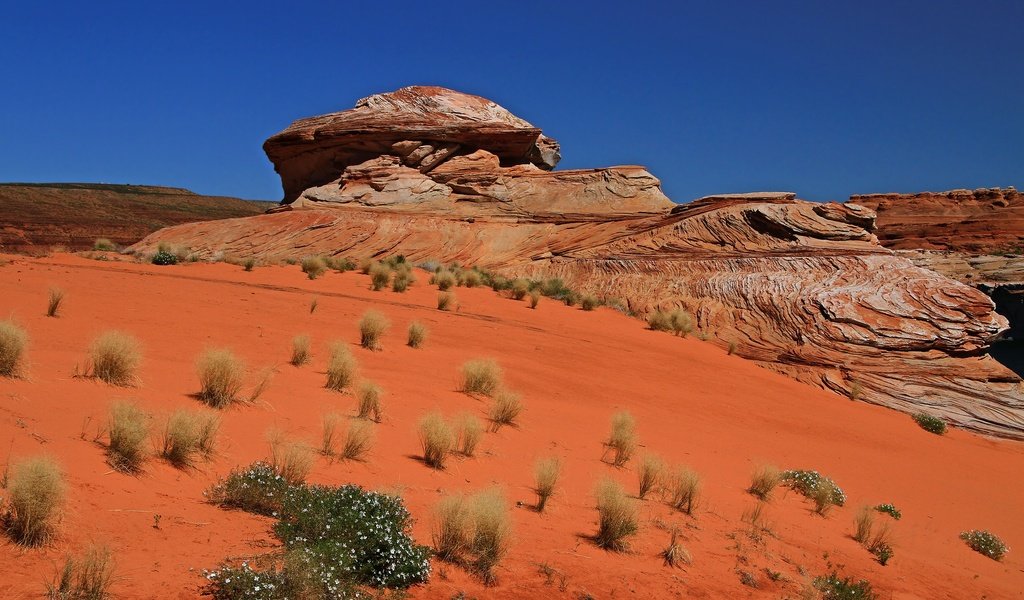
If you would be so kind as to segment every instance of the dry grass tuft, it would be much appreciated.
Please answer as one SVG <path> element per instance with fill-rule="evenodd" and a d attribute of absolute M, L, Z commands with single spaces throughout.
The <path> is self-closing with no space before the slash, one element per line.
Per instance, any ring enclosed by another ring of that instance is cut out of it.
<path fill-rule="evenodd" d="M 89 351 L 92 375 L 112 385 L 125 386 L 132 385 L 136 380 L 136 371 L 141 361 L 142 356 L 139 342 L 131 335 L 118 331 L 108 331 L 97 337 L 90 346 Z"/>
<path fill-rule="evenodd" d="M 858 512 L 855 518 L 855 528 L 854 539 L 861 544 L 866 544 L 871 536 L 874 523 L 874 511 L 871 507 L 863 506 Z"/>
<path fill-rule="evenodd" d="M 456 297 L 454 293 L 450 292 L 442 292 L 438 294 L 437 303 L 437 309 L 444 311 L 450 311 L 454 309 L 456 304 Z"/>
<path fill-rule="evenodd" d="M 212 455 L 216 438 L 220 425 L 219 416 L 211 412 L 192 412 L 184 410 L 180 410 L 170 415 L 165 426 L 163 434 L 161 455 L 174 465 L 180 467 L 188 467 L 194 464 L 197 454 L 208 458 Z"/>
<path fill-rule="evenodd" d="M 679 541 L 679 529 L 673 528 L 668 546 L 661 552 L 665 565 L 673 568 L 691 564 L 692 560 L 690 553 L 685 549 Z"/>
<path fill-rule="evenodd" d="M 502 371 L 494 359 L 475 359 L 465 362 L 462 366 L 462 384 L 460 390 L 468 394 L 478 393 L 489 397 L 499 390 L 502 384 Z"/>
<path fill-rule="evenodd" d="M 511 426 L 516 424 L 516 421 L 524 408 L 521 400 L 519 394 L 515 393 L 504 388 L 499 388 L 494 395 L 488 414 L 489 419 L 492 421 L 492 429 L 495 431 L 499 430 L 501 426 Z"/>
<path fill-rule="evenodd" d="M 307 335 L 298 335 L 292 339 L 292 351 L 291 358 L 289 362 L 294 366 L 298 367 L 307 364 L 310 360 L 311 355 L 310 348 L 310 337 Z"/>
<path fill-rule="evenodd" d="M 748 524 L 750 528 L 747 535 L 753 540 L 758 541 L 762 539 L 764 533 L 770 532 L 771 528 L 767 518 L 767 503 L 763 500 L 758 500 L 752 508 L 745 510 L 741 516 L 741 521 Z"/>
<path fill-rule="evenodd" d="M 49 291 L 48 307 L 47 308 L 46 316 L 51 317 L 57 317 L 65 294 L 62 289 L 55 287 L 51 287 Z"/>
<path fill-rule="evenodd" d="M 388 266 L 378 262 L 373 264 L 370 268 L 368 274 L 371 280 L 371 287 L 373 291 L 379 291 L 387 287 L 391 279 L 392 271 Z"/>
<path fill-rule="evenodd" d="M 482 437 L 484 430 L 483 425 L 477 417 L 467 413 L 463 413 L 457 417 L 455 424 L 455 429 L 456 445 L 459 452 L 465 456 L 473 456 L 477 446 Z"/>
<path fill-rule="evenodd" d="M 595 295 L 587 294 L 582 297 L 581 302 L 581 306 L 582 310 L 587 311 L 592 311 L 600 305 L 600 301 Z"/>
<path fill-rule="evenodd" d="M 334 456 L 338 451 L 337 445 L 338 443 L 338 426 L 342 421 L 342 417 L 335 413 L 325 414 L 322 420 L 322 431 L 321 446 L 320 450 L 321 454 L 328 456 Z"/>
<path fill-rule="evenodd" d="M 496 488 L 491 488 L 475 495 L 471 501 L 471 510 L 473 517 L 473 535 L 470 541 L 469 551 L 473 557 L 473 568 L 487 585 L 495 583 L 493 569 L 507 553 L 510 544 L 511 522 L 506 501 L 500 490 Z"/>
<path fill-rule="evenodd" d="M 55 535 L 57 525 L 60 519 L 65 501 L 66 484 L 60 468 L 52 458 L 43 456 L 24 459 L 13 466 L 7 487 L 7 510 L 5 518 L 8 532 L 17 543 L 28 546 L 36 546 L 46 543 Z"/>
<path fill-rule="evenodd" d="M 129 473 L 135 473 L 139 471 L 146 458 L 147 453 L 145 447 L 149 434 L 149 415 L 136 405 L 127 401 L 121 401 L 113 404 L 110 410 L 108 433 L 109 437 L 108 452 L 108 461 L 114 469 Z"/>
<path fill-rule="evenodd" d="M 659 456 L 652 454 L 645 454 L 637 468 L 639 484 L 638 498 L 644 499 L 650 491 L 657 489 L 661 485 L 664 475 L 665 467 L 665 463 Z"/>
<path fill-rule="evenodd" d="M 747 491 L 758 498 L 765 501 L 769 500 L 773 491 L 779 484 L 782 478 L 782 474 L 780 470 L 771 465 L 764 465 L 757 468 L 752 475 L 751 484 Z"/>
<path fill-rule="evenodd" d="M 276 372 L 275 367 L 264 367 L 259 373 L 257 377 L 256 382 L 251 391 L 247 400 L 250 403 L 256 403 L 268 388 Z"/>
<path fill-rule="evenodd" d="M 105 251 L 103 252 L 116 251 L 117 247 L 110 239 L 104 238 L 98 238 L 94 241 L 93 250 L 96 251 Z"/>
<path fill-rule="evenodd" d="M 536 309 L 540 301 L 541 297 L 541 291 L 534 289 L 529 294 L 529 304 L 531 309 Z"/>
<path fill-rule="evenodd" d="M 636 505 L 626 494 L 621 485 L 610 479 L 604 479 L 598 486 L 596 493 L 596 505 L 599 515 L 599 527 L 595 540 L 598 546 L 611 551 L 625 551 L 628 547 L 627 539 L 638 532 L 638 514 Z"/>
<path fill-rule="evenodd" d="M 468 550 L 472 534 L 473 521 L 469 506 L 465 498 L 457 495 L 443 497 L 435 507 L 432 529 L 432 541 L 435 552 L 440 559 L 448 561 L 457 561 Z"/>
<path fill-rule="evenodd" d="M 101 545 L 90 545 L 79 559 L 68 556 L 62 569 L 57 572 L 53 581 L 47 584 L 46 596 L 48 600 L 105 600 L 112 598 L 109 589 L 112 584 L 114 575 L 114 564 L 112 553 L 108 547 Z"/>
<path fill-rule="evenodd" d="M 304 482 L 312 468 L 314 460 L 314 454 L 312 449 L 304 443 L 284 440 L 279 433 L 273 432 L 270 436 L 271 455 L 270 463 L 277 474 L 290 484 L 300 484 Z"/>
<path fill-rule="evenodd" d="M 301 263 L 301 268 L 310 280 L 314 280 L 326 272 L 327 266 L 323 258 L 317 256 L 303 257 Z"/>
<path fill-rule="evenodd" d="M 436 285 L 440 291 L 446 291 L 457 285 L 457 277 L 446 269 L 442 268 L 437 271 L 430 279 L 430 283 Z"/>
<path fill-rule="evenodd" d="M 382 417 L 382 389 L 377 385 L 369 381 L 365 381 L 361 383 L 357 392 L 358 404 L 358 417 L 364 419 L 369 419 L 380 424 Z"/>
<path fill-rule="evenodd" d="M 537 461 L 534 468 L 535 484 L 535 492 L 537 495 L 536 511 L 543 512 L 550 497 L 554 494 L 561 472 L 561 462 L 559 458 L 555 457 L 548 457 Z"/>
<path fill-rule="evenodd" d="M 678 467 L 666 483 L 669 505 L 689 515 L 693 514 L 699 500 L 701 488 L 700 475 L 686 467 Z"/>
<path fill-rule="evenodd" d="M 390 325 L 390 323 L 387 318 L 377 311 L 370 310 L 364 314 L 359 323 L 359 328 L 361 337 L 360 342 L 361 346 L 370 350 L 381 350 L 380 338 Z"/>
<path fill-rule="evenodd" d="M 223 408 L 238 400 L 238 396 L 243 384 L 245 369 L 245 364 L 228 349 L 207 349 L 197 358 L 196 367 L 201 389 L 199 395 L 200 399 L 214 408 Z"/>
<path fill-rule="evenodd" d="M 21 374 L 23 355 L 29 339 L 26 331 L 10 320 L 0 321 L 0 376 L 9 377 L 16 377 Z"/>
<path fill-rule="evenodd" d="M 408 332 L 408 338 L 407 345 L 413 348 L 421 348 L 425 342 L 428 334 L 427 328 L 419 322 L 414 322 L 409 325 Z"/>
<path fill-rule="evenodd" d="M 831 510 L 834 504 L 833 490 L 830 486 L 824 485 L 818 485 L 810 492 L 810 499 L 814 502 L 815 508 L 815 512 L 825 518 Z"/>
<path fill-rule="evenodd" d="M 342 443 L 342 447 L 339 457 L 344 460 L 364 460 L 366 454 L 369 450 L 372 444 L 373 432 L 373 427 L 370 423 L 363 421 L 355 421 L 350 423 L 344 439 Z"/>
<path fill-rule="evenodd" d="M 343 391 L 351 385 L 355 377 L 356 367 L 356 362 L 345 342 L 337 341 L 331 345 L 327 371 L 327 379 L 325 387 L 335 391 Z"/>
<path fill-rule="evenodd" d="M 517 278 L 511 282 L 510 291 L 511 297 L 516 300 L 522 300 L 526 297 L 530 290 L 530 283 L 528 280 L 521 278 Z"/>
<path fill-rule="evenodd" d="M 628 462 L 635 451 L 638 442 L 635 427 L 635 420 L 629 412 L 623 411 L 612 415 L 610 436 L 606 442 L 606 451 L 612 451 L 611 463 L 616 466 L 621 466 Z"/>
<path fill-rule="evenodd" d="M 309 309 L 309 313 L 312 314 L 315 312 L 318 307 L 318 299 L 317 297 L 313 297 L 310 303 Z"/>
<path fill-rule="evenodd" d="M 423 457 L 426 464 L 436 469 L 443 470 L 448 455 L 452 450 L 455 444 L 455 437 L 450 426 L 444 419 L 440 413 L 432 412 L 421 419 L 418 428 L 419 439 L 423 450 Z"/>

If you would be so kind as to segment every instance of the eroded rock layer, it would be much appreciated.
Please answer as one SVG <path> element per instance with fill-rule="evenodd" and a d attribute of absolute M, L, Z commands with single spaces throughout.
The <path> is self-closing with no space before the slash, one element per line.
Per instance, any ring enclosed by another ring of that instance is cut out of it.
<path fill-rule="evenodd" d="M 478 265 L 509 276 L 560 277 L 577 289 L 624 300 L 635 313 L 681 305 L 695 315 L 698 331 L 741 355 L 806 382 L 907 412 L 928 412 L 983 433 L 1024 439 L 1024 411 L 1019 378 L 986 355 L 987 346 L 1007 325 L 984 293 L 915 265 L 881 246 L 873 234 L 874 211 L 852 204 L 817 204 L 796 200 L 791 193 L 734 194 L 710 197 L 682 206 L 672 204 L 660 191 L 658 180 L 638 166 L 549 173 L 529 159 L 541 148 L 539 131 L 503 117 L 495 119 L 534 136 L 510 151 L 504 137 L 493 144 L 481 134 L 426 171 L 408 163 L 394 148 L 425 139 L 420 130 L 402 131 L 403 120 L 387 131 L 389 147 L 377 146 L 369 157 L 365 138 L 347 150 L 340 135 L 324 140 L 324 151 L 337 156 L 357 156 L 327 180 L 315 175 L 285 186 L 300 187 L 278 212 L 257 217 L 171 227 L 147 237 L 136 248 L 147 251 L 163 241 L 191 246 L 198 253 L 262 257 L 270 260 L 320 254 L 362 257 L 402 253 L 412 261 L 439 260 Z M 297 124 L 267 142 L 309 133 L 321 125 Z M 457 103 L 462 94 L 441 102 L 444 91 L 407 89 L 402 94 L 427 93 L 437 105 Z M 291 159 L 269 152 L 284 180 Z M 349 122 L 350 117 L 338 112 L 313 123 Z M 318 136 L 311 133 L 303 144 L 315 150 Z M 421 107 L 421 100 L 409 97 L 402 102 Z"/>

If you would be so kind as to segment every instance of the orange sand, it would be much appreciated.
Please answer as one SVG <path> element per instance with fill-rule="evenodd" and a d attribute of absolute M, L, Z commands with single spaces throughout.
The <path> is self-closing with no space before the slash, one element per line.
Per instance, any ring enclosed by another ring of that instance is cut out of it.
<path fill-rule="evenodd" d="M 362 374 L 385 388 L 386 413 L 367 463 L 339 463 L 318 457 L 310 481 L 333 484 L 353 482 L 372 488 L 401 488 L 414 518 L 417 541 L 429 544 L 430 510 L 442 493 L 501 485 L 511 505 L 515 542 L 497 572 L 499 585 L 489 589 L 456 567 L 436 562 L 430 583 L 412 590 L 415 598 L 449 598 L 460 590 L 477 597 L 573 597 L 584 591 L 599 597 L 796 597 L 803 583 L 841 564 L 843 573 L 869 579 L 885 598 L 1011 598 L 1024 591 L 1024 522 L 1019 513 L 1024 495 L 1024 445 L 953 431 L 942 438 L 922 431 L 907 415 L 838 397 L 766 371 L 703 342 L 650 331 L 640 322 L 605 308 L 590 313 L 543 298 L 537 311 L 485 289 L 458 289 L 459 313 L 439 312 L 425 273 L 408 293 L 370 292 L 366 275 L 333 273 L 309 282 L 297 267 L 260 267 L 250 273 L 226 263 L 160 267 L 57 255 L 42 259 L 11 257 L 0 269 L 0 317 L 14 316 L 31 334 L 26 380 L 0 379 L 0 459 L 47 453 L 62 463 L 71 487 L 60 540 L 45 549 L 23 549 L 2 537 L 0 597 L 38 597 L 63 556 L 94 540 L 109 543 L 117 555 L 117 595 L 132 598 L 196 598 L 204 581 L 200 573 L 226 558 L 260 554 L 274 544 L 268 519 L 206 505 L 201 492 L 230 469 L 268 456 L 267 431 L 273 427 L 318 446 L 321 416 L 330 410 L 354 415 L 354 398 L 323 389 L 326 345 L 337 338 L 350 342 Z M 181 471 L 154 457 L 137 478 L 110 471 L 97 435 L 112 399 L 133 398 L 158 417 L 180 407 L 198 407 L 193 360 L 206 346 L 229 346 L 246 359 L 252 373 L 271 365 L 279 371 L 260 402 L 225 410 L 217 458 L 193 471 Z M 626 555 L 600 551 L 588 538 L 597 530 L 592 491 L 599 478 L 611 475 L 636 492 L 635 460 L 621 470 L 600 461 L 611 414 L 626 408 L 637 418 L 642 449 L 697 469 L 704 477 L 703 503 L 692 519 L 651 498 L 641 504 L 641 531 Z M 495 357 L 527 405 L 520 427 L 486 435 L 474 459 L 453 459 L 446 473 L 423 466 L 414 425 L 428 410 L 484 412 L 487 404 L 455 391 L 459 365 L 474 357 Z M 768 512 L 774 535 L 759 545 L 744 536 L 740 515 L 755 502 L 744 490 L 755 465 L 767 462 L 786 468 L 816 469 L 830 476 L 848 493 L 848 504 L 822 519 L 798 494 L 777 492 Z M 112 327 L 135 334 L 145 346 L 139 387 L 119 388 L 71 376 L 93 336 Z M 861 505 L 892 502 L 904 512 L 895 527 L 895 558 L 884 568 L 851 537 L 853 516 Z M 544 515 L 531 511 L 533 462 L 552 453 L 563 458 L 565 478 Z M 357 320 L 370 307 L 381 311 L 393 322 L 380 353 L 358 348 Z M 1002 563 L 969 550 L 957 537 L 962 530 L 991 529 L 1012 548 Z M 681 569 L 666 568 L 659 557 L 672 525 L 680 525 L 694 564 Z M 301 369 L 288 365 L 291 338 L 301 332 L 313 336 L 314 363 Z M 406 326 L 416 318 L 430 327 L 430 339 L 421 351 L 404 346 Z M 44 317 L 47 288 L 58 284 L 67 294 L 61 318 Z M 564 591 L 537 572 L 545 562 L 564 576 Z M 756 574 L 758 590 L 739 584 L 738 568 Z M 763 569 L 781 572 L 785 580 L 772 582 Z M 319 297 L 317 312 L 309 314 L 311 298 Z"/>

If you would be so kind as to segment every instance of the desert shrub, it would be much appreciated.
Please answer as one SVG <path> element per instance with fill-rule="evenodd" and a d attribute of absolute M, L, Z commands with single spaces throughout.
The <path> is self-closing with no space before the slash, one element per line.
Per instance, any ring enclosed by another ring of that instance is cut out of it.
<path fill-rule="evenodd" d="M 649 328 L 656 331 L 672 331 L 672 321 L 671 314 L 665 311 L 657 310 L 649 316 L 648 321 Z"/>
<path fill-rule="evenodd" d="M 890 559 L 894 556 L 894 551 L 891 544 L 891 536 L 889 523 L 885 522 L 871 532 L 870 537 L 863 543 L 866 547 L 877 559 L 881 565 L 885 566 Z"/>
<path fill-rule="evenodd" d="M 262 515 L 272 516 L 281 509 L 285 493 L 290 487 L 289 482 L 270 464 L 263 462 L 257 462 L 243 469 L 236 468 L 203 493 L 209 501 L 222 507 L 235 508 Z"/>
<path fill-rule="evenodd" d="M 360 261 L 359 265 L 359 269 L 362 274 L 368 275 L 373 266 L 379 262 L 371 258 L 367 258 Z"/>
<path fill-rule="evenodd" d="M 276 438 L 271 440 L 271 453 L 270 464 L 276 473 L 282 477 L 285 481 L 292 485 L 303 483 L 311 470 L 313 465 L 313 450 L 301 442 L 292 441 Z"/>
<path fill-rule="evenodd" d="M 93 250 L 98 251 L 102 251 L 107 252 L 112 251 L 116 251 L 117 247 L 111 240 L 104 238 L 97 238 L 94 242 L 93 246 Z"/>
<path fill-rule="evenodd" d="M 387 318 L 377 311 L 370 310 L 365 313 L 359 323 L 360 337 L 360 343 L 362 347 L 371 350 L 380 350 L 381 346 L 380 341 L 381 337 L 391 324 Z"/>
<path fill-rule="evenodd" d="M 10 320 L 0 321 L 0 376 L 13 377 L 20 375 L 22 366 L 23 355 L 29 339 L 26 331 Z"/>
<path fill-rule="evenodd" d="M 357 391 L 358 407 L 358 418 L 370 419 L 377 423 L 381 422 L 383 408 L 381 399 L 382 391 L 378 385 L 368 381 L 364 381 L 360 385 Z"/>
<path fill-rule="evenodd" d="M 423 346 L 428 334 L 427 328 L 422 324 L 418 322 L 414 322 L 409 325 L 408 330 L 407 345 L 413 348 L 419 348 Z"/>
<path fill-rule="evenodd" d="M 372 445 L 373 427 L 369 423 L 361 421 L 351 422 L 342 441 L 342 446 L 339 457 L 344 460 L 363 460 Z"/>
<path fill-rule="evenodd" d="M 893 519 L 900 520 L 902 515 L 901 511 L 894 505 L 890 503 L 876 505 L 874 508 L 875 511 L 884 513 L 890 515 Z"/>
<path fill-rule="evenodd" d="M 328 413 L 322 419 L 321 454 L 328 456 L 332 456 L 336 454 L 338 450 L 337 446 L 338 442 L 338 426 L 342 421 L 342 417 L 335 413 Z"/>
<path fill-rule="evenodd" d="M 440 269 L 430 278 L 430 283 L 437 286 L 440 291 L 446 291 L 457 285 L 457 280 L 454 274 L 445 269 Z"/>
<path fill-rule="evenodd" d="M 312 314 L 315 312 L 318 306 L 318 299 L 319 298 L 315 297 L 311 300 L 309 307 L 309 313 Z"/>
<path fill-rule="evenodd" d="M 455 308 L 456 300 L 454 293 L 450 292 L 442 292 L 438 294 L 437 303 L 437 309 L 444 311 L 449 311 Z"/>
<path fill-rule="evenodd" d="M 179 262 L 178 256 L 167 249 L 159 249 L 151 258 L 151 264 L 162 266 L 175 265 Z"/>
<path fill-rule="evenodd" d="M 502 493 L 495 487 L 475 495 L 471 501 L 471 510 L 473 517 L 473 534 L 470 540 L 469 551 L 472 557 L 472 566 L 485 583 L 494 583 L 493 569 L 507 553 L 510 541 L 511 523 L 507 505 Z"/>
<path fill-rule="evenodd" d="M 853 537 L 855 541 L 865 544 L 869 540 L 874 524 L 874 516 L 872 510 L 867 507 L 862 507 L 854 518 L 855 530 Z"/>
<path fill-rule="evenodd" d="M 538 290 L 532 290 L 529 294 L 529 305 L 531 309 L 536 309 L 540 301 L 541 295 Z"/>
<path fill-rule="evenodd" d="M 62 472 L 54 460 L 45 456 L 24 459 L 14 465 L 7 483 L 7 508 L 4 520 L 9 534 L 17 543 L 29 546 L 39 545 L 47 542 L 53 537 L 64 506 L 66 486 Z"/>
<path fill-rule="evenodd" d="M 335 391 L 342 391 L 351 385 L 355 377 L 356 363 L 347 346 L 344 342 L 339 341 L 331 344 L 329 360 L 327 367 L 327 379 L 325 387 Z"/>
<path fill-rule="evenodd" d="M 455 428 L 456 446 L 459 452 L 465 456 L 474 456 L 476 448 L 483 435 L 483 426 L 478 418 L 468 413 L 465 413 L 458 416 L 455 423 Z"/>
<path fill-rule="evenodd" d="M 379 291 L 387 287 L 391 279 L 392 270 L 384 264 L 378 263 L 372 265 L 368 273 L 370 277 L 372 290 Z"/>
<path fill-rule="evenodd" d="M 515 425 L 517 420 L 523 409 L 523 405 L 519 394 L 500 387 L 494 395 L 488 412 L 488 416 L 492 423 L 493 430 L 496 431 L 502 426 L 507 426 Z"/>
<path fill-rule="evenodd" d="M 241 264 L 243 267 L 244 271 L 249 272 L 253 270 L 256 265 L 256 259 L 251 257 L 243 260 Z"/>
<path fill-rule="evenodd" d="M 79 558 L 67 556 L 63 568 L 58 571 L 53 581 L 47 584 L 46 596 L 48 600 L 106 600 L 112 597 L 109 590 L 113 580 L 114 564 L 112 553 L 108 547 L 100 545 L 90 545 Z"/>
<path fill-rule="evenodd" d="M 199 398 L 209 405 L 215 408 L 223 408 L 238 400 L 238 396 L 243 384 L 245 369 L 245 364 L 228 349 L 207 349 L 197 359 L 196 368 L 200 386 Z"/>
<path fill-rule="evenodd" d="M 635 421 L 630 413 L 623 411 L 613 415 L 611 422 L 611 434 L 605 443 L 606 451 L 612 451 L 612 464 L 616 466 L 622 466 L 632 457 L 637 445 L 637 435 L 635 429 Z"/>
<path fill-rule="evenodd" d="M 813 582 L 814 588 L 818 590 L 823 600 L 874 600 L 876 597 L 869 582 L 865 580 L 857 581 L 850 577 L 841 578 L 834 572 L 829 575 L 815 578 Z"/>
<path fill-rule="evenodd" d="M 692 470 L 686 467 L 678 467 L 666 483 L 669 505 L 691 516 L 699 499 L 701 488 L 700 476 Z"/>
<path fill-rule="evenodd" d="M 572 290 L 566 286 L 564 282 L 559 278 L 552 278 L 541 282 L 539 288 L 542 294 L 546 296 L 561 300 L 567 296 L 573 294 Z"/>
<path fill-rule="evenodd" d="M 686 337 L 693 329 L 693 321 L 692 317 L 687 311 L 680 309 L 675 309 L 670 315 L 671 328 L 674 333 L 682 337 Z"/>
<path fill-rule="evenodd" d="M 326 272 L 327 267 L 326 264 L 322 258 L 318 256 L 309 256 L 301 259 L 301 269 L 303 273 L 305 273 L 310 280 L 314 280 Z"/>
<path fill-rule="evenodd" d="M 418 429 L 419 438 L 423 452 L 423 457 L 426 464 L 436 469 L 444 469 L 447 457 L 453 448 L 455 443 L 454 435 L 450 426 L 439 413 L 434 412 L 427 415 L 419 422 Z"/>
<path fill-rule="evenodd" d="M 638 497 L 643 500 L 650 491 L 657 489 L 661 484 L 663 480 L 665 465 L 663 460 L 655 454 L 646 454 L 643 458 L 637 468 L 639 486 Z"/>
<path fill-rule="evenodd" d="M 512 281 L 502 276 L 492 274 L 489 278 L 490 280 L 489 285 L 494 292 L 500 292 L 511 289 L 512 285 Z"/>
<path fill-rule="evenodd" d="M 946 432 L 947 426 L 945 422 L 939 418 L 922 413 L 917 413 L 912 416 L 916 423 L 923 429 L 931 433 L 942 435 Z"/>
<path fill-rule="evenodd" d="M 351 258 L 345 257 L 327 257 L 325 260 L 326 265 L 333 270 L 340 272 L 345 272 L 353 270 L 357 268 L 356 263 Z"/>
<path fill-rule="evenodd" d="M 477 270 L 469 270 L 462 273 L 461 284 L 466 287 L 470 288 L 479 287 L 482 283 L 482 276 Z"/>
<path fill-rule="evenodd" d="M 294 366 L 298 367 L 307 364 L 310 359 L 310 338 L 306 335 L 300 335 L 293 338 L 292 343 L 292 351 L 291 358 L 289 362 Z"/>
<path fill-rule="evenodd" d="M 51 317 L 57 317 L 65 295 L 63 290 L 52 286 L 49 291 L 48 305 L 47 307 L 46 316 Z"/>
<path fill-rule="evenodd" d="M 581 299 L 581 308 L 585 311 L 592 311 L 600 305 L 600 301 L 596 296 L 589 294 L 584 294 Z"/>
<path fill-rule="evenodd" d="M 121 401 L 113 404 L 110 410 L 108 429 L 109 442 L 108 447 L 108 459 L 111 465 L 117 470 L 130 473 L 137 472 L 146 458 L 147 453 L 145 447 L 149 434 L 149 416 L 139 407 L 131 402 Z"/>
<path fill-rule="evenodd" d="M 561 474 L 561 461 L 556 457 L 549 457 L 536 461 L 534 468 L 535 487 L 534 489 L 537 496 L 537 501 L 536 508 L 538 512 L 543 512 L 549 499 L 554 493 Z"/>
<path fill-rule="evenodd" d="M 510 296 L 516 300 L 523 300 L 530 290 L 530 284 L 528 280 L 519 278 L 512 281 L 510 289 Z"/>
<path fill-rule="evenodd" d="M 829 478 L 821 475 L 817 471 L 801 470 L 786 470 L 781 475 L 781 481 L 787 486 L 808 498 L 815 499 L 815 494 L 819 495 L 817 500 L 827 500 L 831 505 L 841 506 L 845 504 L 846 496 L 842 489 Z"/>
<path fill-rule="evenodd" d="M 180 467 L 185 467 L 193 465 L 198 454 L 207 457 L 212 455 L 217 434 L 220 424 L 219 418 L 216 414 L 208 412 L 192 412 L 184 410 L 180 410 L 171 414 L 166 423 L 162 436 L 162 446 L 161 455 L 174 465 Z"/>
<path fill-rule="evenodd" d="M 634 502 L 628 498 L 622 487 L 612 479 L 605 479 L 598 486 L 596 495 L 599 518 L 598 532 L 595 538 L 597 545 L 605 549 L 615 551 L 625 551 L 628 547 L 627 539 L 638 532 L 638 519 L 637 508 Z"/>
<path fill-rule="evenodd" d="M 764 465 L 755 469 L 751 477 L 751 484 L 747 490 L 751 494 L 762 500 L 769 500 L 772 492 L 782 480 L 782 474 L 776 467 L 769 465 Z"/>
<path fill-rule="evenodd" d="M 490 396 L 500 389 L 502 382 L 502 371 L 498 364 L 492 359 L 476 359 L 465 362 L 462 366 L 462 378 L 461 391 L 471 394 L 475 393 Z"/>
<path fill-rule="evenodd" d="M 670 534 L 670 540 L 668 546 L 662 551 L 661 555 L 666 566 L 673 567 L 678 567 L 684 564 L 690 564 L 692 560 L 691 556 L 679 541 L 679 529 L 673 528 Z"/>
<path fill-rule="evenodd" d="M 972 549 L 994 560 L 1001 560 L 1009 550 L 1005 543 L 995 535 L 985 530 L 969 530 L 971 531 L 962 532 L 959 537 Z"/>
<path fill-rule="evenodd" d="M 411 271 L 407 269 L 398 269 L 395 273 L 392 283 L 392 291 L 400 293 L 405 292 L 408 288 L 415 280 L 415 279 Z"/>
<path fill-rule="evenodd" d="M 117 331 L 108 331 L 97 337 L 90 345 L 89 352 L 92 376 L 96 377 L 112 385 L 125 386 L 130 385 L 136 380 L 135 373 L 141 361 L 141 352 L 140 345 L 136 339 L 128 334 Z"/>
<path fill-rule="evenodd" d="M 457 495 L 443 497 L 434 508 L 432 527 L 432 542 L 435 553 L 443 560 L 452 561 L 457 561 L 468 549 L 472 533 L 473 521 L 469 505 L 464 497 Z"/>

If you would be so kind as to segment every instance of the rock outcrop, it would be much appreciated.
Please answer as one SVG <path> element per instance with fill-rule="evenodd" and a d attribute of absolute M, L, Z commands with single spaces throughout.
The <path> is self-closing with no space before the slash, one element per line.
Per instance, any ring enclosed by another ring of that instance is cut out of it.
<path fill-rule="evenodd" d="M 858 205 L 805 203 L 789 193 L 730 194 L 676 206 L 661 193 L 658 180 L 638 166 L 561 172 L 544 170 L 554 162 L 535 159 L 556 144 L 491 102 L 436 88 L 408 88 L 361 102 L 354 110 L 298 122 L 266 143 L 285 184 L 286 200 L 278 212 L 257 217 L 171 227 L 147 237 L 136 249 L 149 250 L 162 241 L 188 245 L 202 254 L 256 255 L 272 260 L 320 253 L 361 257 L 402 253 L 412 261 L 437 260 L 474 264 L 511 276 L 560 277 L 574 288 L 625 301 L 635 313 L 681 305 L 694 314 L 698 330 L 721 345 L 733 345 L 738 354 L 806 382 L 900 410 L 928 412 L 986 434 L 1024 438 L 1024 411 L 1019 378 L 986 355 L 987 345 L 1007 327 L 985 294 L 920 267 L 882 247 L 872 232 L 874 212 Z M 426 169 L 401 154 L 415 142 L 436 148 L 439 140 L 460 145 Z M 440 115 L 422 114 L 405 107 L 462 107 Z M 480 121 L 494 126 L 493 141 L 481 132 Z M 389 115 L 401 116 L 387 127 Z"/>

